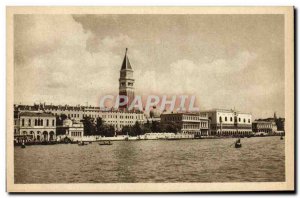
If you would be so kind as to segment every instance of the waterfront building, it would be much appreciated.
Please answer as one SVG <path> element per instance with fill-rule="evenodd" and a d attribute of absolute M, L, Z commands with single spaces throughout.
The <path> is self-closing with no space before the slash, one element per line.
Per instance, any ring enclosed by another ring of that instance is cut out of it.
<path fill-rule="evenodd" d="M 276 114 L 276 112 L 275 112 L 273 117 L 266 118 L 262 119 L 261 118 L 256 120 L 256 121 L 261 122 L 265 122 L 269 124 L 272 123 L 272 126 L 271 127 L 273 132 L 276 131 L 281 131 L 279 132 L 284 133 L 285 129 L 285 118 L 280 118 L 280 117 L 278 118 Z M 268 128 L 269 129 L 270 129 L 269 125 Z M 271 130 L 266 130 L 269 131 Z"/>
<path fill-rule="evenodd" d="M 128 99 L 127 103 L 123 105 L 119 104 L 119 109 L 125 109 L 129 107 L 129 106 L 132 102 L 134 98 L 134 83 L 135 81 L 133 77 L 133 70 L 128 57 L 127 52 L 127 47 L 126 49 L 124 59 L 122 64 L 120 72 L 119 85 L 119 96 L 126 96 Z M 118 102 L 122 103 L 126 101 L 123 100 L 125 99 L 120 97 L 120 101 Z"/>
<path fill-rule="evenodd" d="M 15 129 L 15 136 L 25 136 L 33 140 L 38 141 L 51 141 L 55 140 L 56 136 L 56 119 L 54 115 L 50 113 L 40 112 L 20 112 L 17 119 L 15 119 L 16 123 L 16 128 L 14 129 L 18 128 L 18 132 L 17 133 Z"/>
<path fill-rule="evenodd" d="M 210 120 L 208 118 L 208 114 L 204 112 L 199 112 L 197 113 L 200 117 L 200 133 L 201 131 L 200 135 L 203 136 L 209 136 L 211 135 L 210 128 Z"/>
<path fill-rule="evenodd" d="M 67 116 L 68 118 L 72 119 L 81 120 L 85 117 L 90 117 L 95 118 L 100 117 L 100 108 L 98 107 L 86 106 L 76 105 L 78 106 L 62 105 L 51 105 L 53 104 L 48 105 L 45 103 L 39 103 L 41 104 L 27 105 L 15 105 L 15 111 L 21 112 L 32 111 L 36 111 L 50 113 L 54 114 L 55 116 L 59 116 L 63 114 Z"/>
<path fill-rule="evenodd" d="M 248 113 L 241 113 L 233 110 L 216 109 L 209 111 L 202 112 L 207 114 L 210 121 L 210 125 L 211 135 L 224 136 L 248 135 L 252 135 L 252 115 Z"/>
<path fill-rule="evenodd" d="M 121 131 L 124 126 L 132 126 L 137 122 L 141 123 L 139 124 L 144 124 L 145 118 L 144 113 L 139 111 L 131 111 L 133 112 L 127 111 L 102 111 L 101 114 L 102 119 L 104 123 L 110 125 L 114 126 L 116 132 Z"/>
<path fill-rule="evenodd" d="M 74 138 L 79 139 L 83 137 L 84 135 L 84 127 L 82 122 L 79 122 L 75 120 L 72 121 L 71 119 L 65 119 L 62 126 L 57 126 L 57 135 L 69 137 L 69 138 L 74 139 Z"/>
<path fill-rule="evenodd" d="M 275 122 L 275 121 L 272 120 L 268 121 L 259 120 L 255 120 L 252 125 L 253 131 L 253 132 L 257 133 L 261 133 L 261 132 L 265 133 L 272 134 L 276 132 L 277 132 L 277 126 Z"/>
<path fill-rule="evenodd" d="M 115 110 L 105 111 L 100 109 L 99 107 L 85 106 L 55 105 L 48 105 L 44 104 L 34 104 L 33 106 L 27 105 L 15 105 L 15 112 L 33 112 L 31 111 L 51 113 L 56 116 L 61 116 L 62 114 L 66 115 L 70 119 L 75 120 L 77 123 L 87 117 L 95 118 L 94 119 L 95 122 L 97 118 L 102 118 L 103 122 L 110 125 L 114 126 L 116 131 L 120 131 L 125 126 L 130 126 L 134 125 L 137 120 L 141 124 L 143 124 L 145 120 L 145 116 L 144 116 L 143 112 L 137 111 L 127 111 L 126 109 L 122 110 Z M 17 127 L 14 129 L 18 130 Z"/>
<path fill-rule="evenodd" d="M 172 122 L 178 124 L 180 128 L 180 132 L 184 134 L 192 134 L 196 136 L 206 135 L 210 135 L 209 130 L 209 121 L 206 113 L 165 113 L 161 115 L 161 122 L 164 123 L 168 123 Z"/>

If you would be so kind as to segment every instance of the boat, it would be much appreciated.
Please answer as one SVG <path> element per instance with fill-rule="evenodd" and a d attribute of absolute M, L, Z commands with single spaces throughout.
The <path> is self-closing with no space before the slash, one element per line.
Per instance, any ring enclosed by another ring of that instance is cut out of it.
<path fill-rule="evenodd" d="M 282 137 L 281 135 L 280 140 L 283 140 L 283 136 Z"/>
<path fill-rule="evenodd" d="M 101 141 L 100 140 L 99 145 L 112 145 L 111 141 Z"/>
<path fill-rule="evenodd" d="M 167 137 L 164 139 L 169 140 L 181 140 L 183 138 L 175 137 Z"/>
<path fill-rule="evenodd" d="M 80 142 L 79 141 L 78 146 L 81 146 L 88 145 L 84 142 Z"/>
<path fill-rule="evenodd" d="M 241 148 L 242 147 L 241 143 L 235 143 L 235 148 Z"/>
<path fill-rule="evenodd" d="M 21 148 L 25 148 L 26 147 L 24 141 L 21 146 Z"/>
<path fill-rule="evenodd" d="M 238 139 L 235 143 L 235 148 L 241 148 L 242 146 L 242 145 L 240 141 L 240 139 Z"/>

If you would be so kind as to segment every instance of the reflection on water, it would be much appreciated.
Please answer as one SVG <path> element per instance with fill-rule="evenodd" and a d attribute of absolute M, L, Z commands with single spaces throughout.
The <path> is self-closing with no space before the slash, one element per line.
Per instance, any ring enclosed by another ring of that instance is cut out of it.
<path fill-rule="evenodd" d="M 110 146 L 100 146 L 96 143 L 90 144 L 86 146 L 68 145 L 28 146 L 24 149 L 17 147 L 14 148 L 15 162 L 15 183 L 92 183 L 127 182 L 131 183 L 138 182 L 239 182 L 243 181 L 252 182 L 285 181 L 284 152 L 284 141 L 277 137 L 265 137 L 263 138 L 246 138 L 242 139 L 243 148 L 237 149 L 230 146 L 234 140 L 230 139 L 190 140 L 168 141 L 164 140 L 152 141 L 121 141 L 115 142 Z"/>

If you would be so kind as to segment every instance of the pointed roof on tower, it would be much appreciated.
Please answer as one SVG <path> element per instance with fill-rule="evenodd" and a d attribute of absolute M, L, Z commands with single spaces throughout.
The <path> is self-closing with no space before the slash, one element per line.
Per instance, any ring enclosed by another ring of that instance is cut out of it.
<path fill-rule="evenodd" d="M 127 70 L 125 69 L 129 70 L 132 70 L 131 64 L 130 64 L 127 53 L 128 49 L 127 47 L 126 49 L 124 59 L 122 65 L 121 70 Z"/>

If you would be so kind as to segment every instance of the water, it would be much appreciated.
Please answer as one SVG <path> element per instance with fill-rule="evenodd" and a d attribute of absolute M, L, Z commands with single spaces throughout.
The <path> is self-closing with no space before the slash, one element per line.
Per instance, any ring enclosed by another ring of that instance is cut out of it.
<path fill-rule="evenodd" d="M 122 183 L 147 182 L 257 182 L 266 182 L 285 181 L 284 148 L 284 141 L 277 137 L 258 137 L 254 138 L 246 138 L 242 139 L 243 148 L 237 149 L 229 145 L 233 143 L 234 139 L 187 140 L 171 141 L 162 140 L 154 141 L 116 141 L 110 146 L 100 146 L 96 143 L 85 146 L 69 145 L 28 146 L 24 149 L 17 147 L 14 148 L 15 162 L 15 183 L 111 183 L 115 182 Z"/>

